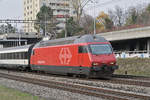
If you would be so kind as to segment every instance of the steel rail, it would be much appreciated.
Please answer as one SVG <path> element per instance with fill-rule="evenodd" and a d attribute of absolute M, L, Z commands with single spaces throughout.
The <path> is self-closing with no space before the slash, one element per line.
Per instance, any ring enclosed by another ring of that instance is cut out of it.
<path fill-rule="evenodd" d="M 112 78 L 108 80 L 107 78 L 107 80 L 101 79 L 88 79 L 76 77 L 72 77 L 57 75 L 47 74 L 49 73 L 45 74 L 47 73 L 35 72 L 28 72 L 22 71 L 29 74 L 41 75 L 46 76 L 52 76 L 64 78 L 71 79 L 78 79 L 87 81 L 98 82 L 102 82 L 116 84 L 132 85 L 138 86 L 149 87 L 150 87 L 150 81 L 147 81 L 148 80 L 150 80 L 150 77 L 137 76 L 127 75 L 113 75 L 113 76 Z M 9 71 L 15 72 L 19 72 L 21 71 L 11 70 L 7 69 L 7 71 L 11 72 Z M 129 80 L 127 79 L 132 79 L 130 80 Z M 143 80 L 147 80 L 145 81 L 143 81 Z M 3 70 L 5 70 L 4 68 Z M 133 79 L 135 80 L 131 80 Z"/>
<path fill-rule="evenodd" d="M 145 82 L 141 80 L 142 81 L 139 80 L 135 81 L 137 80 L 133 80 L 119 79 L 114 79 L 116 78 L 109 80 L 101 80 L 101 82 L 104 82 L 116 84 L 121 84 L 130 85 L 141 86 L 146 87 L 150 87 L 150 82 Z"/>
<path fill-rule="evenodd" d="M 146 80 L 150 80 L 150 77 L 146 76 L 141 76 L 129 75 L 125 75 L 117 74 L 113 74 L 113 76 L 111 77 L 118 78 L 122 78 L 133 79 Z"/>

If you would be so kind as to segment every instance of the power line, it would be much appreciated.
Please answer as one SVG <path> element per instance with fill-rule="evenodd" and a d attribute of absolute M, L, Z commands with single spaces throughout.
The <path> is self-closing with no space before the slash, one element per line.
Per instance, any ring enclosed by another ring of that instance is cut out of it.
<path fill-rule="evenodd" d="M 82 6 L 81 10 L 82 9 L 92 0 L 88 0 L 84 2 L 85 1 L 83 1 L 81 5 L 82 5 Z M 84 3 L 84 6 L 83 4 Z"/>
<path fill-rule="evenodd" d="M 124 1 L 122 0 L 112 0 L 110 1 L 99 4 L 95 5 L 96 6 L 91 6 L 85 9 L 88 10 L 92 10 L 93 7 L 97 7 L 100 6 L 101 7 L 107 5 L 111 3 L 116 3 L 116 1 L 118 2 L 119 1 Z"/>

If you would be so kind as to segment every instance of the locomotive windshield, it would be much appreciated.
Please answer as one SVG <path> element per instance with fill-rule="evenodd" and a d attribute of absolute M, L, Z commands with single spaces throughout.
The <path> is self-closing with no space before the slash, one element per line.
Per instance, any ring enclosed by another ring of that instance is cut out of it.
<path fill-rule="evenodd" d="M 92 44 L 91 46 L 90 44 L 91 53 L 94 54 L 98 55 L 101 54 L 112 54 L 112 49 L 110 45 L 108 44 Z"/>

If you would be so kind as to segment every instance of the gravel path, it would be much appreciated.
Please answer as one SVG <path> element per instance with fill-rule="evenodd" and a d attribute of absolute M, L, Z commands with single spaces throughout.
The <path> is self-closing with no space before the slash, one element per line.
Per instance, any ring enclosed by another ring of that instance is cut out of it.
<path fill-rule="evenodd" d="M 0 79 L 0 84 L 7 87 L 12 88 L 25 92 L 29 93 L 35 96 L 38 96 L 45 99 L 46 100 L 104 100 L 99 98 L 83 95 L 81 95 L 77 93 L 73 93 L 60 90 L 56 89 L 47 88 L 42 86 L 35 85 L 22 82 L 20 82 L 12 80 L 1 78 Z"/>

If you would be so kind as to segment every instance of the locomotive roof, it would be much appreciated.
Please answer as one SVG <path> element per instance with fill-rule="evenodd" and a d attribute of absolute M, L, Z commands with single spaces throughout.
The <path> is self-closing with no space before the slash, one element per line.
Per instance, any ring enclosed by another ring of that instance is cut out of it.
<path fill-rule="evenodd" d="M 37 45 L 36 43 L 35 48 L 38 47 L 54 46 L 57 45 L 72 44 L 82 43 L 95 42 L 108 42 L 105 38 L 95 35 L 85 35 L 81 36 L 76 36 L 65 38 L 58 39 L 45 41 L 40 41 Z"/>

